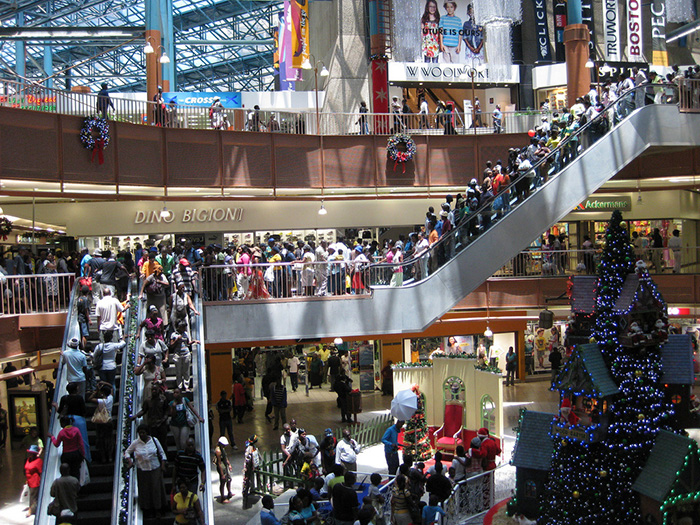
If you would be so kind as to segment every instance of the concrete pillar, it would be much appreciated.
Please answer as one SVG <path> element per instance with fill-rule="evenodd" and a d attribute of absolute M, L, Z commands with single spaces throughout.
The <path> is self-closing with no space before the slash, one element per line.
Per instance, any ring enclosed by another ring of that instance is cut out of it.
<path fill-rule="evenodd" d="M 567 81 L 567 103 L 569 107 L 575 103 L 576 98 L 584 95 L 589 91 L 590 85 L 590 70 L 585 65 L 589 57 L 589 48 L 590 34 L 588 28 L 585 24 L 572 24 L 565 27 L 564 34 L 564 42 L 566 53 Z"/>

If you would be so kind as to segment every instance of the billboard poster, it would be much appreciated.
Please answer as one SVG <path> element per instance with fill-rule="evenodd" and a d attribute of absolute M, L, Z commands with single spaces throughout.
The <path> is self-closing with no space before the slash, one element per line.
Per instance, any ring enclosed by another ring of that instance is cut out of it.
<path fill-rule="evenodd" d="M 555 27 L 555 62 L 565 62 L 564 29 L 567 24 L 567 5 L 566 0 L 553 0 L 553 8 Z"/>
<path fill-rule="evenodd" d="M 420 20 L 421 34 L 421 61 L 428 63 L 437 63 L 466 64 L 476 67 L 484 62 L 484 27 L 478 24 L 474 16 L 473 5 L 469 4 L 462 14 L 464 19 L 459 14 L 456 2 L 446 1 L 442 11 L 435 0 L 428 0 Z"/>

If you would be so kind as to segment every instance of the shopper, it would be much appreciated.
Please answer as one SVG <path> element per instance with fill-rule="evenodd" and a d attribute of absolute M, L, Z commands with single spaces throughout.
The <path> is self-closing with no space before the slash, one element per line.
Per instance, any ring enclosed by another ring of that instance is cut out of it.
<path fill-rule="evenodd" d="M 33 445 L 26 450 L 26 458 L 24 468 L 26 483 L 29 489 L 29 507 L 26 516 L 28 517 L 36 514 L 39 494 L 39 490 L 41 482 L 41 476 L 43 469 L 43 461 L 39 456 L 39 446 Z"/>
<path fill-rule="evenodd" d="M 232 471 L 232 467 L 229 461 L 226 451 L 226 447 L 229 443 L 225 436 L 221 435 L 214 450 L 214 458 L 213 460 L 219 475 L 220 493 L 219 502 L 224 503 L 234 497 L 231 491 Z"/>
<path fill-rule="evenodd" d="M 70 475 L 80 480 L 80 473 L 81 465 L 85 457 L 85 449 L 80 431 L 74 426 L 72 417 L 68 416 L 61 416 L 60 423 L 62 428 L 57 437 L 49 434 L 49 438 L 55 447 L 63 445 L 61 458 L 61 462 L 69 465 L 70 471 Z"/>
<path fill-rule="evenodd" d="M 163 472 L 166 467 L 166 457 L 165 452 L 158 439 L 150 435 L 148 426 L 141 424 L 137 430 L 138 438 L 133 441 L 124 452 L 124 456 L 128 469 L 136 464 L 137 478 L 139 493 L 138 502 L 145 518 L 151 519 L 164 508 L 166 500 L 163 479 Z"/>

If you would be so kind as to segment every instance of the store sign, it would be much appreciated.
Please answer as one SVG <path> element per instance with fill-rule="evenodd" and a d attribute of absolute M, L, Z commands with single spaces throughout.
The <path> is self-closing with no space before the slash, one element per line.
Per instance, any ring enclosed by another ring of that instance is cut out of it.
<path fill-rule="evenodd" d="M 591 59 L 595 59 L 595 29 L 593 0 L 582 0 L 581 4 L 582 22 L 588 27 L 589 33 L 589 55 Z"/>
<path fill-rule="evenodd" d="M 665 0 L 653 0 L 650 7 L 651 17 L 652 58 L 652 63 L 655 65 L 668 66 L 668 57 L 666 45 L 666 33 L 665 29 L 666 23 L 666 7 Z"/>
<path fill-rule="evenodd" d="M 565 0 L 553 0 L 554 25 L 555 29 L 555 62 L 565 62 L 565 49 L 563 37 L 564 31 L 567 24 L 567 4 Z"/>
<path fill-rule="evenodd" d="M 632 204 L 631 197 L 627 196 L 622 196 L 620 197 L 601 197 L 589 198 L 577 206 L 573 211 L 576 212 L 603 212 L 615 210 L 624 211 L 632 211 Z"/>
<path fill-rule="evenodd" d="M 165 216 L 161 216 L 162 210 L 138 210 L 135 215 L 134 220 L 134 224 L 159 224 L 161 223 L 170 224 L 176 221 L 183 224 L 190 223 L 216 223 L 239 222 L 243 220 L 243 208 L 230 208 L 206 208 L 205 209 L 189 208 L 177 212 L 171 210 Z"/>
<path fill-rule="evenodd" d="M 216 92 L 167 92 L 163 94 L 164 103 L 168 104 L 172 101 L 179 105 L 202 107 L 209 107 L 213 102 L 215 97 L 219 97 L 224 108 L 241 108 L 242 104 L 241 99 L 241 93 L 237 92 L 224 92 L 220 93 Z"/>
<path fill-rule="evenodd" d="M 596 75 L 596 70 L 592 68 L 591 71 L 591 83 L 599 82 L 602 84 L 609 82 L 617 83 L 620 74 L 624 73 L 628 76 L 634 78 L 632 68 L 636 67 L 639 70 L 643 70 L 647 78 L 648 78 L 650 68 L 648 63 L 644 62 L 608 62 L 597 67 L 597 78 Z"/>
<path fill-rule="evenodd" d="M 471 82 L 473 74 L 475 83 L 493 83 L 490 77 L 488 65 L 475 69 L 463 64 L 451 64 L 411 62 L 389 62 L 389 82 Z M 519 69 L 518 65 L 512 65 L 508 78 L 498 83 L 519 83 Z"/>
<path fill-rule="evenodd" d="M 643 44 L 642 31 L 642 4 L 641 0 L 627 0 L 626 4 L 627 8 L 627 52 L 628 56 L 631 61 L 643 61 L 642 48 Z"/>
<path fill-rule="evenodd" d="M 604 55 L 607 61 L 619 61 L 621 57 L 620 40 L 619 7 L 618 0 L 604 0 Z"/>

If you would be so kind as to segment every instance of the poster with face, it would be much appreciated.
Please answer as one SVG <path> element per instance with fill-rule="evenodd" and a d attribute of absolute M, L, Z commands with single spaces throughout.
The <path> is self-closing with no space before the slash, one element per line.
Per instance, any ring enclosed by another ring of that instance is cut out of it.
<path fill-rule="evenodd" d="M 474 336 L 470 335 L 468 336 L 450 336 L 445 338 L 444 350 L 446 354 L 472 354 L 475 352 L 474 347 Z"/>
<path fill-rule="evenodd" d="M 444 1 L 442 13 L 436 0 L 427 0 L 421 18 L 421 53 L 422 61 L 428 63 L 439 63 L 466 64 L 472 67 L 480 66 L 484 61 L 484 28 L 475 21 L 473 3 L 468 3 L 462 13 L 456 1 Z"/>

